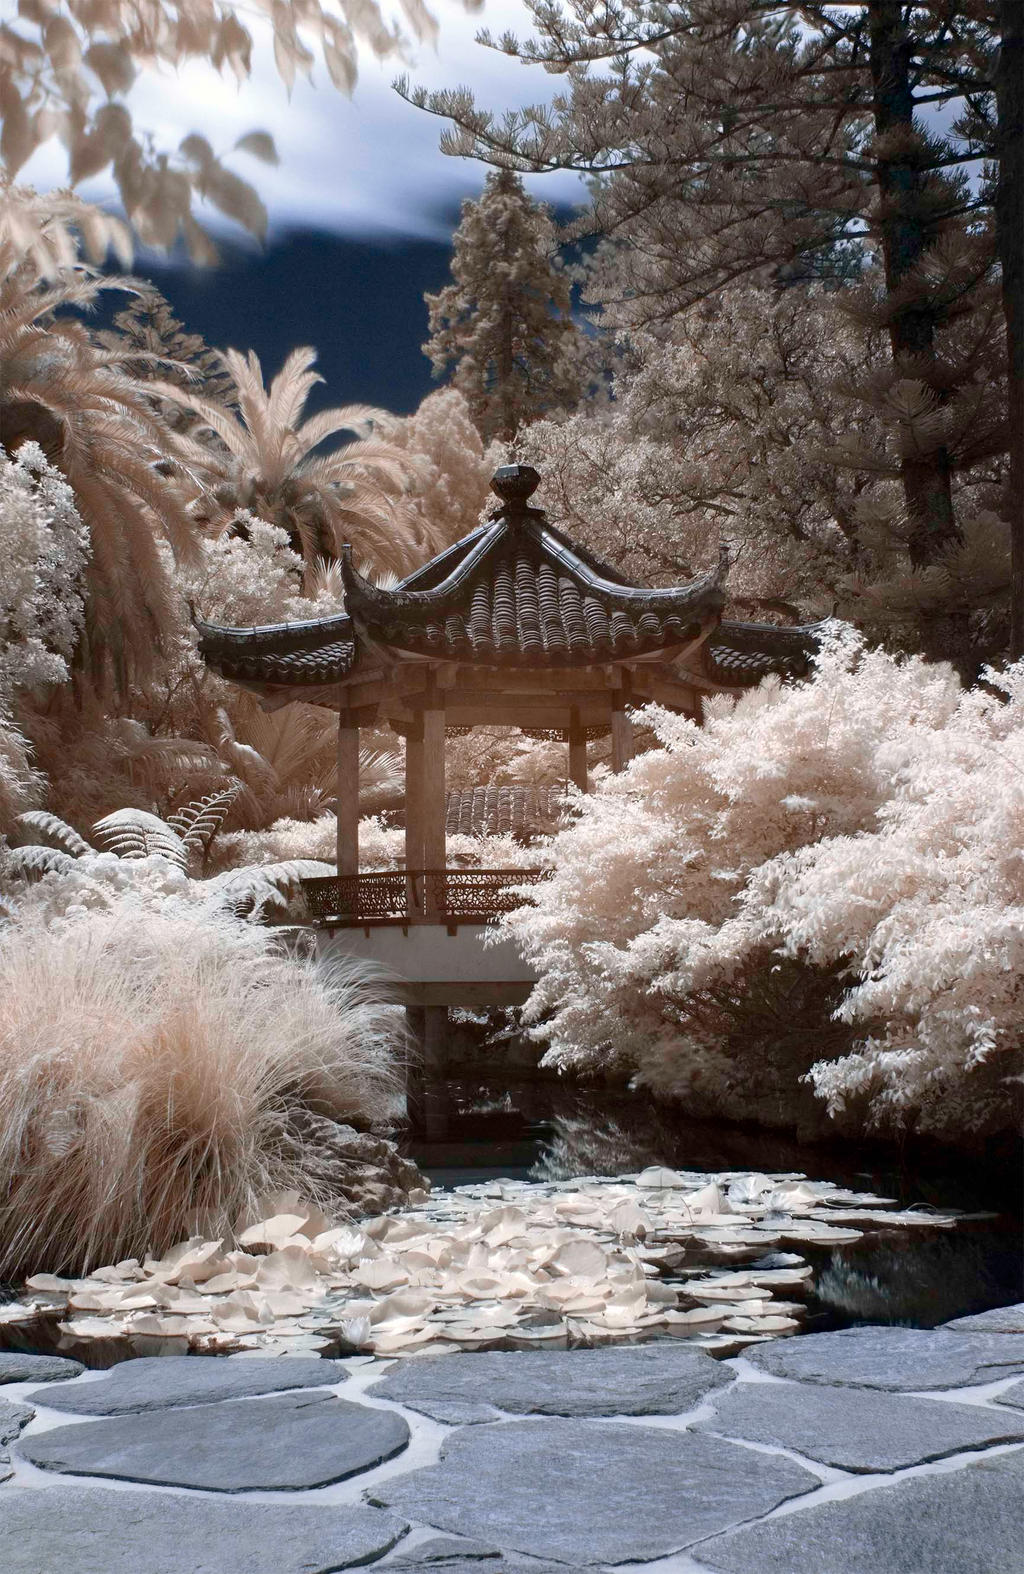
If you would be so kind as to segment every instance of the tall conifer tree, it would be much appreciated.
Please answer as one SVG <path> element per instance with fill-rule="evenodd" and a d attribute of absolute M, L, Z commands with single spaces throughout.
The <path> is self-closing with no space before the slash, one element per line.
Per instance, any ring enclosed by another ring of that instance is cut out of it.
<path fill-rule="evenodd" d="M 502 169 L 488 174 L 480 200 L 463 202 L 461 222 L 455 233 L 451 283 L 437 294 L 425 296 L 430 315 L 430 337 L 424 348 L 438 376 L 453 367 L 451 382 L 464 395 L 482 438 L 511 441 L 519 429 L 550 409 L 572 404 L 579 394 L 579 331 L 571 316 L 570 283 L 558 260 L 555 228 L 548 207 L 531 199 L 513 171 Z"/>

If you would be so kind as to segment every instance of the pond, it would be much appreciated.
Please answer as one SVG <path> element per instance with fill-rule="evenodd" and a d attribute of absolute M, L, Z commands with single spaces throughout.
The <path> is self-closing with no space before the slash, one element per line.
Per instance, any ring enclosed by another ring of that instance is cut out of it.
<path fill-rule="evenodd" d="M 804 1172 L 808 1177 L 896 1199 L 903 1208 L 957 1209 L 969 1215 L 954 1230 L 878 1230 L 849 1245 L 799 1248 L 815 1272 L 807 1296 L 803 1331 L 814 1332 L 869 1322 L 929 1328 L 953 1318 L 1024 1301 L 1024 1237 L 1020 1164 L 1010 1157 L 987 1165 L 964 1156 L 906 1157 L 884 1146 L 802 1144 L 791 1138 L 725 1124 L 689 1124 L 640 1093 L 571 1087 L 543 1077 L 497 1083 L 470 1077 L 447 1083 L 448 1134 L 444 1143 L 409 1140 L 404 1146 L 437 1188 L 503 1178 L 544 1182 L 596 1175 L 629 1175 L 655 1164 L 713 1173 L 725 1171 Z"/>

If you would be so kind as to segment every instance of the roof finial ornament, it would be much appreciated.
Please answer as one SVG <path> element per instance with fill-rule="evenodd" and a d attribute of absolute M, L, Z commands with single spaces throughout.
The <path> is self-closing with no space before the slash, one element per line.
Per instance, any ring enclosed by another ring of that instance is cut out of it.
<path fill-rule="evenodd" d="M 539 486 L 541 478 L 539 472 L 529 464 L 509 463 L 498 468 L 494 474 L 491 485 L 493 491 L 503 502 L 506 506 L 518 511 L 525 508 L 529 499 Z"/>

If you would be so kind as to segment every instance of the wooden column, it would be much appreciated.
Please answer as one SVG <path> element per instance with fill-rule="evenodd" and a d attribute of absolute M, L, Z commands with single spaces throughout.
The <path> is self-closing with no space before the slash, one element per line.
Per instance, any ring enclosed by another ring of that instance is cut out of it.
<path fill-rule="evenodd" d="M 410 917 L 417 916 L 417 897 L 413 872 L 423 869 L 423 726 L 418 720 L 406 735 L 405 804 L 405 861 L 407 873 L 407 912 Z"/>
<path fill-rule="evenodd" d="M 440 706 L 433 706 L 423 711 L 422 807 L 423 868 L 442 872 L 446 867 L 445 736 L 445 712 Z M 437 914 L 442 904 L 437 886 L 429 884 L 425 905 L 428 915 Z"/>
<path fill-rule="evenodd" d="M 572 707 L 570 713 L 570 721 L 568 736 L 569 780 L 584 793 L 589 790 L 587 759 L 586 729 L 580 723 L 578 707 Z"/>
<path fill-rule="evenodd" d="M 617 703 L 613 706 L 611 717 L 612 768 L 615 773 L 623 771 L 632 756 L 632 726 L 623 704 Z"/>
<path fill-rule="evenodd" d="M 339 877 L 357 875 L 359 868 L 358 845 L 359 803 L 359 726 L 353 720 L 350 712 L 343 710 L 339 714 L 337 746 L 336 793 L 336 830 L 337 872 Z"/>

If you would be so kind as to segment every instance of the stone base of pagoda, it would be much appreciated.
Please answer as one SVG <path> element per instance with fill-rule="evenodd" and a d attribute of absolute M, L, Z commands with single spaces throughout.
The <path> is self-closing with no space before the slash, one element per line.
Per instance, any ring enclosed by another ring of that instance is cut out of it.
<path fill-rule="evenodd" d="M 319 928 L 316 942 L 318 956 L 327 962 L 352 960 L 370 963 L 381 969 L 381 997 L 405 1005 L 411 1046 L 405 1094 L 410 1125 L 430 1142 L 442 1142 L 448 1137 L 449 1111 L 446 1083 L 448 1067 L 448 1007 L 502 1007 L 523 1004 L 536 981 L 536 973 L 525 964 L 512 940 L 483 942 L 488 926 L 481 922 L 433 923 L 419 921 L 406 926 L 390 923 Z"/>

